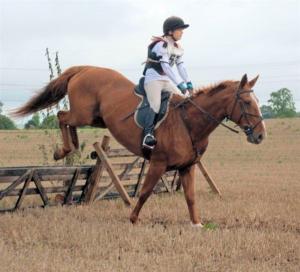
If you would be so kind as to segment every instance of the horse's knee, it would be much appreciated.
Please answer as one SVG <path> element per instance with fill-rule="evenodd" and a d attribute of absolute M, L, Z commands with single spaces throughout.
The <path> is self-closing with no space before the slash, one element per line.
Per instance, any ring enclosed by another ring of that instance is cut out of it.
<path fill-rule="evenodd" d="M 194 197 L 186 197 L 186 201 L 188 206 L 192 206 L 195 205 L 195 201 Z"/>

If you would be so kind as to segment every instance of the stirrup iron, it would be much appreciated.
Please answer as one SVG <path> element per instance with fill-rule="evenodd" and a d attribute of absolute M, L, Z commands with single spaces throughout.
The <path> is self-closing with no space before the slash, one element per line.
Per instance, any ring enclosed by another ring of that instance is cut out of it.
<path fill-rule="evenodd" d="M 157 142 L 156 138 L 152 134 L 148 133 L 149 134 L 146 134 L 143 140 L 142 146 L 146 148 L 151 149 L 151 150 L 154 149 L 155 146 Z M 151 139 L 150 141 L 154 142 L 153 143 L 151 146 L 148 142 L 147 144 L 146 141 L 149 136 Z"/>

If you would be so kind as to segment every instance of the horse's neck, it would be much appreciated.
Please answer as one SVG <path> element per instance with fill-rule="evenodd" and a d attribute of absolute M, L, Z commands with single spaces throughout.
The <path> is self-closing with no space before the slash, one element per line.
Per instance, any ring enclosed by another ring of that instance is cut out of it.
<path fill-rule="evenodd" d="M 216 120 L 221 122 L 225 115 L 225 109 L 226 105 L 224 105 L 224 99 L 222 99 L 215 94 L 212 98 L 204 94 L 201 98 L 200 94 L 199 96 L 194 98 L 194 102 L 198 105 L 210 115 L 204 113 L 194 105 L 190 104 L 188 111 L 190 126 L 193 129 L 190 133 L 192 138 L 195 142 L 200 141 L 207 138 L 211 132 L 213 132 L 219 124 L 219 123 L 211 119 L 210 116 Z"/>

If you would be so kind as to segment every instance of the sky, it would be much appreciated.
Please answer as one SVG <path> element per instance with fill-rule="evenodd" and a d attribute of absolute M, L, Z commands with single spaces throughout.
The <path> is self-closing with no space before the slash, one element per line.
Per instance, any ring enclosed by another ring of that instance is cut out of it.
<path fill-rule="evenodd" d="M 174 15 L 181 17 L 191 26 L 184 31 L 183 38 L 180 42 L 185 51 L 184 55 L 185 65 L 191 80 L 197 88 L 228 79 L 240 80 L 246 72 L 250 80 L 259 73 L 260 77 L 254 89 L 262 105 L 266 105 L 271 93 L 285 87 L 291 89 L 298 112 L 300 109 L 300 0 L 155 0 L 149 1 L 125 0 L 0 0 L 0 99 L 4 104 L 4 112 L 19 106 L 30 98 L 33 93 L 49 82 L 49 70 L 45 51 L 48 46 L 53 65 L 56 51 L 58 53 L 61 66 L 63 70 L 76 65 L 92 65 L 111 68 L 120 72 L 136 83 L 141 76 L 143 68 L 142 63 L 146 57 L 147 47 L 152 35 L 161 35 L 163 21 L 168 17 Z"/>

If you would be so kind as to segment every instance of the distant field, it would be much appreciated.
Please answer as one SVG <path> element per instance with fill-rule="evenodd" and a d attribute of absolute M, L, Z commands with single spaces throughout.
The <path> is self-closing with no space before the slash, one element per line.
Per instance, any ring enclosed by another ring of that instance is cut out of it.
<path fill-rule="evenodd" d="M 197 194 L 198 206 L 205 228 L 200 230 L 189 227 L 189 217 L 183 194 L 152 196 L 142 210 L 139 224 L 133 227 L 128 220 L 130 209 L 126 208 L 121 201 L 99 201 L 90 206 L 66 207 L 59 207 L 43 209 L 32 209 L 12 214 L 0 215 L 0 271 L 244 271 L 300 271 L 300 119 L 266 120 L 268 137 L 260 146 L 252 145 L 247 143 L 244 135 L 236 135 L 222 128 L 218 129 L 212 134 L 207 152 L 202 160 L 219 187 L 223 195 L 222 199 L 211 193 L 208 186 L 198 171 Z M 0 131 L 0 166 L 43 165 L 63 164 L 52 161 L 52 154 L 56 144 L 62 143 L 58 131 Z M 76 162 L 88 164 L 93 162 L 88 159 L 93 143 L 101 138 L 107 131 L 96 129 L 79 130 L 79 136 L 83 150 L 83 156 Z"/>

